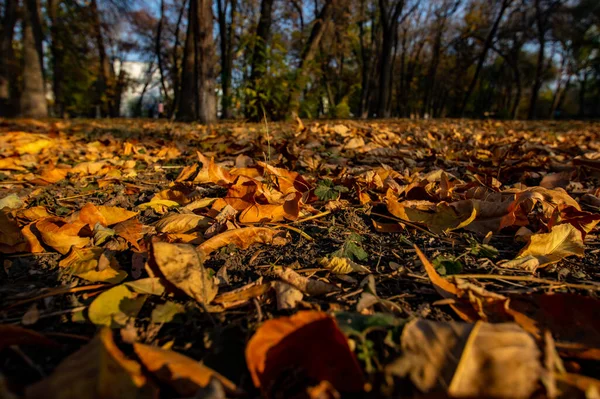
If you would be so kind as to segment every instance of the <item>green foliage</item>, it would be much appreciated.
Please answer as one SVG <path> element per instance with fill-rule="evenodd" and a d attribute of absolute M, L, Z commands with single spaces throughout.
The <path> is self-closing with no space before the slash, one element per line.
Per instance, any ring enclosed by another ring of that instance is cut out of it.
<path fill-rule="evenodd" d="M 440 275 L 448 275 L 457 274 L 461 273 L 463 269 L 463 265 L 458 258 L 450 257 L 438 256 L 432 262 L 434 266 Z"/>
<path fill-rule="evenodd" d="M 325 201 L 335 200 L 339 198 L 341 194 L 350 191 L 344 186 L 338 185 L 334 185 L 333 181 L 328 179 L 324 179 L 319 181 L 315 189 L 314 193 L 320 200 Z"/>
<path fill-rule="evenodd" d="M 355 233 L 351 233 L 346 240 L 341 248 L 337 251 L 333 253 L 333 256 L 344 257 L 354 260 L 362 261 L 367 259 L 368 255 L 361 245 L 363 238 L 359 235 Z"/>

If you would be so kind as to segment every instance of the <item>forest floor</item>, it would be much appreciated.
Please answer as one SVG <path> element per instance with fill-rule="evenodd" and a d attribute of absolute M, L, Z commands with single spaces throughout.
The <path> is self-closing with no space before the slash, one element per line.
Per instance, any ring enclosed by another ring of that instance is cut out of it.
<path fill-rule="evenodd" d="M 600 242 L 596 225 L 600 220 L 600 122 L 519 122 L 452 120 L 320 121 L 264 124 L 220 123 L 210 127 L 151 120 L 0 120 L 0 367 L 0 397 L 98 397 L 267 397 L 271 398 L 404 397 L 592 397 L 600 392 L 600 335 Z"/>

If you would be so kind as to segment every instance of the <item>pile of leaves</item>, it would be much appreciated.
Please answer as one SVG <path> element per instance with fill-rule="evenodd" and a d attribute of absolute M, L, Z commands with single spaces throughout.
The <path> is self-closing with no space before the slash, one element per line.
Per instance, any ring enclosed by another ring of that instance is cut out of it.
<path fill-rule="evenodd" d="M 531 123 L 484 121 L 335 121 L 306 123 L 190 125 L 152 121 L 58 121 L 0 120 L 0 251 L 3 269 L 0 273 L 0 392 L 7 397 L 238 397 L 297 398 L 381 397 L 447 395 L 454 397 L 595 397 L 600 391 L 600 339 L 597 225 L 600 221 L 600 123 Z"/>

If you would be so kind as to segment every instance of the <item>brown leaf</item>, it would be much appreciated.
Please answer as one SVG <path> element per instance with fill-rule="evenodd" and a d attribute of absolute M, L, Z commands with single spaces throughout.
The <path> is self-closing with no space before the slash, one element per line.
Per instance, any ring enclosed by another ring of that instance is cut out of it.
<path fill-rule="evenodd" d="M 24 252 L 29 248 L 28 241 L 18 226 L 17 221 L 7 212 L 0 210 L 0 253 L 5 253 Z"/>
<path fill-rule="evenodd" d="M 300 201 L 303 195 L 299 192 L 295 192 L 287 196 L 292 198 L 285 200 L 283 204 L 274 205 L 270 204 L 263 205 L 255 203 L 246 208 L 240 215 L 239 219 L 241 223 L 253 223 L 276 222 L 287 220 L 294 220 L 298 219 L 300 208 Z"/>
<path fill-rule="evenodd" d="M 209 159 L 199 152 L 197 152 L 197 156 L 202 164 L 202 169 L 198 173 L 194 179 L 194 183 L 211 183 L 223 186 L 226 186 L 232 183 L 235 179 L 235 177 L 230 175 L 226 170 L 215 164 L 214 158 Z"/>
<path fill-rule="evenodd" d="M 158 232 L 179 233 L 183 233 L 187 234 L 199 230 L 204 230 L 210 226 L 211 220 L 210 218 L 193 214 L 171 214 L 161 219 L 154 224 Z"/>
<path fill-rule="evenodd" d="M 199 389 L 208 386 L 212 379 L 218 380 L 229 393 L 234 393 L 237 389 L 234 383 L 210 368 L 188 357 L 173 351 L 142 344 L 134 343 L 134 349 L 136 354 L 144 366 L 151 372 L 161 381 L 169 385 L 180 395 L 186 397 L 193 397 Z"/>
<path fill-rule="evenodd" d="M 453 397 L 496 397 L 529 398 L 537 388 L 541 375 L 540 352 L 534 339 L 517 325 L 509 323 L 499 324 L 491 324 L 480 322 L 475 324 L 459 323 L 445 323 L 416 319 L 404 327 L 401 339 L 403 356 L 386 367 L 387 372 L 399 376 L 409 376 L 414 384 L 424 393 L 439 392 L 446 392 Z"/>
<path fill-rule="evenodd" d="M 172 244 L 161 242 L 155 242 L 152 246 L 151 255 L 154 262 L 166 280 L 201 304 L 209 304 L 215 297 L 217 293 L 217 288 L 207 270 L 203 265 L 202 255 L 193 246 L 186 244 Z"/>
<path fill-rule="evenodd" d="M 141 250 L 138 241 L 143 238 L 142 228 L 143 230 L 143 224 L 136 219 L 131 219 L 117 224 L 112 228 L 116 234 L 124 238 L 128 242 L 132 245 L 132 247 L 139 251 Z"/>
<path fill-rule="evenodd" d="M 27 389 L 27 398 L 48 398 L 65 399 L 96 398 L 156 398 L 158 394 L 157 390 L 143 374 L 140 365 L 135 361 L 126 358 L 114 342 L 111 330 L 107 328 L 102 328 L 93 340 L 78 351 L 63 360 L 49 377 Z"/>
<path fill-rule="evenodd" d="M 287 283 L 298 289 L 304 293 L 313 296 L 323 295 L 332 292 L 339 291 L 339 288 L 331 284 L 324 282 L 323 281 L 302 276 L 290 268 L 284 267 L 276 267 L 271 271 L 282 280 Z"/>
<path fill-rule="evenodd" d="M 364 388 L 364 378 L 360 367 L 343 334 L 339 329 L 334 319 L 324 313 L 315 311 L 301 311 L 290 317 L 282 317 L 266 321 L 256 332 L 246 346 L 246 360 L 255 386 L 260 387 L 265 397 L 274 397 L 273 387 L 278 387 L 277 382 L 285 370 L 301 371 L 315 381 L 329 381 L 339 392 L 361 392 Z M 285 397 L 284 393 L 276 392 Z"/>
<path fill-rule="evenodd" d="M 208 255 L 217 250 L 225 246 L 232 244 L 240 248 L 245 249 L 251 245 L 257 243 L 264 244 L 268 244 L 280 246 L 287 244 L 288 240 L 287 235 L 284 231 L 261 227 L 247 227 L 238 229 L 230 230 L 215 236 L 202 243 L 198 248 Z"/>
<path fill-rule="evenodd" d="M 0 351 L 14 345 L 21 346 L 25 345 L 38 346 L 57 346 L 58 344 L 53 340 L 35 331 L 14 325 L 4 324 L 0 324 Z"/>

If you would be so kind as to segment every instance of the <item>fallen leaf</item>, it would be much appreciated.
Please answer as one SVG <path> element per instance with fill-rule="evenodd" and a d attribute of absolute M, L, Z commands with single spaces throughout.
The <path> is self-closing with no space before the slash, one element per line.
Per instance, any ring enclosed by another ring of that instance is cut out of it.
<path fill-rule="evenodd" d="M 303 293 L 291 285 L 285 282 L 277 281 L 274 285 L 277 303 L 277 310 L 290 309 L 295 309 L 297 305 L 303 298 Z"/>
<path fill-rule="evenodd" d="M 496 397 L 529 398 L 538 387 L 542 371 L 540 360 L 540 352 L 534 339 L 515 323 L 493 324 L 479 322 L 472 324 L 451 322 L 443 323 L 420 319 L 415 319 L 406 325 L 402 333 L 401 341 L 403 355 L 385 368 L 388 373 L 402 377 L 408 376 L 418 389 L 423 393 L 446 392 L 453 397 Z"/>
<path fill-rule="evenodd" d="M 243 228 L 230 230 L 215 236 L 200 244 L 198 248 L 208 255 L 222 247 L 232 244 L 242 249 L 247 249 L 250 245 L 258 243 L 263 244 L 268 244 L 280 246 L 287 244 L 288 240 L 284 231 L 261 227 L 247 227 Z"/>
<path fill-rule="evenodd" d="M 14 345 L 19 346 L 58 346 L 58 344 L 53 340 L 35 331 L 15 325 L 4 324 L 0 324 L 0 351 Z"/>
<path fill-rule="evenodd" d="M 275 267 L 272 271 L 277 277 L 308 295 L 315 296 L 323 295 L 332 292 L 339 291 L 339 288 L 331 284 L 315 279 L 302 276 L 290 268 L 284 267 Z"/>
<path fill-rule="evenodd" d="M 113 228 L 113 229 L 117 235 L 123 237 L 126 241 L 130 243 L 132 247 L 139 251 L 141 250 L 138 243 L 143 237 L 142 228 L 143 230 L 143 224 L 136 219 L 132 219 L 118 223 Z"/>
<path fill-rule="evenodd" d="M 322 312 L 312 311 L 301 311 L 290 317 L 281 317 L 267 321 L 259 327 L 248 343 L 246 350 L 246 360 L 255 386 L 260 388 L 264 397 L 274 397 L 273 387 L 277 386 L 276 382 L 286 370 L 302 371 L 315 381 L 329 381 L 339 392 L 361 392 L 364 388 L 364 378 L 360 367 L 343 334 L 339 329 L 334 319 Z"/>
<path fill-rule="evenodd" d="M 143 211 L 149 208 L 153 209 L 153 210 L 159 214 L 163 214 L 167 212 L 171 208 L 180 207 L 179 203 L 171 200 L 153 199 L 149 202 L 140 204 L 136 207 L 140 210 Z"/>
<path fill-rule="evenodd" d="M 347 274 L 352 272 L 365 273 L 370 273 L 370 270 L 366 267 L 358 264 L 347 258 L 343 257 L 338 257 L 334 256 L 330 258 L 324 257 L 319 262 L 322 267 L 330 271 L 335 274 Z"/>
<path fill-rule="evenodd" d="M 68 256 L 59 262 L 59 266 L 67 269 L 69 273 L 92 282 L 105 282 L 113 284 L 119 283 L 127 277 L 127 273 L 121 269 L 115 258 L 111 257 L 108 266 L 103 268 L 99 267 L 99 263 L 105 250 L 101 248 L 86 248 L 80 249 L 74 248 Z"/>
<path fill-rule="evenodd" d="M 210 226 L 211 220 L 210 218 L 193 214 L 173 214 L 165 217 L 156 222 L 155 226 L 158 232 L 179 233 L 183 233 L 187 234 L 199 230 L 204 230 Z"/>
<path fill-rule="evenodd" d="M 208 304 L 215 298 L 218 289 L 215 285 L 212 278 L 204 266 L 202 256 L 193 246 L 186 244 L 172 244 L 161 242 L 156 242 L 152 244 L 151 257 L 165 279 L 201 304 Z"/>
<path fill-rule="evenodd" d="M 141 309 L 146 299 L 146 295 L 140 295 L 133 291 L 124 284 L 120 284 L 100 294 L 90 305 L 88 311 L 88 316 L 91 322 L 97 325 L 108 326 L 112 328 L 124 327 L 130 318 L 135 318 Z"/>
<path fill-rule="evenodd" d="M 135 361 L 126 358 L 114 342 L 111 330 L 107 328 L 102 328 L 93 340 L 79 350 L 62 361 L 49 377 L 28 388 L 26 394 L 26 398 L 51 398 L 62 399 L 95 398 L 154 398 L 158 397 L 158 391 L 144 375 L 139 364 Z"/>
<path fill-rule="evenodd" d="M 570 224 L 562 224 L 553 227 L 549 233 L 532 235 L 528 244 L 519 254 L 517 258 L 502 264 L 503 267 L 512 268 L 518 268 L 533 272 L 537 269 L 559 261 L 568 256 L 573 256 L 583 257 L 584 253 L 584 245 L 581 232 Z"/>
<path fill-rule="evenodd" d="M 44 243 L 49 246 L 55 249 L 62 254 L 67 254 L 72 247 L 79 248 L 85 247 L 90 241 L 91 231 L 87 224 L 80 222 L 66 223 L 63 219 L 55 217 L 41 219 L 35 223 L 35 229 L 39 232 Z"/>
<path fill-rule="evenodd" d="M 229 380 L 215 371 L 204 365 L 188 357 L 173 351 L 142 344 L 134 343 L 134 350 L 143 365 L 162 382 L 168 384 L 180 395 L 186 397 L 193 397 L 199 389 L 207 386 L 212 379 L 217 379 L 229 393 L 233 393 L 237 391 L 237 387 Z"/>

